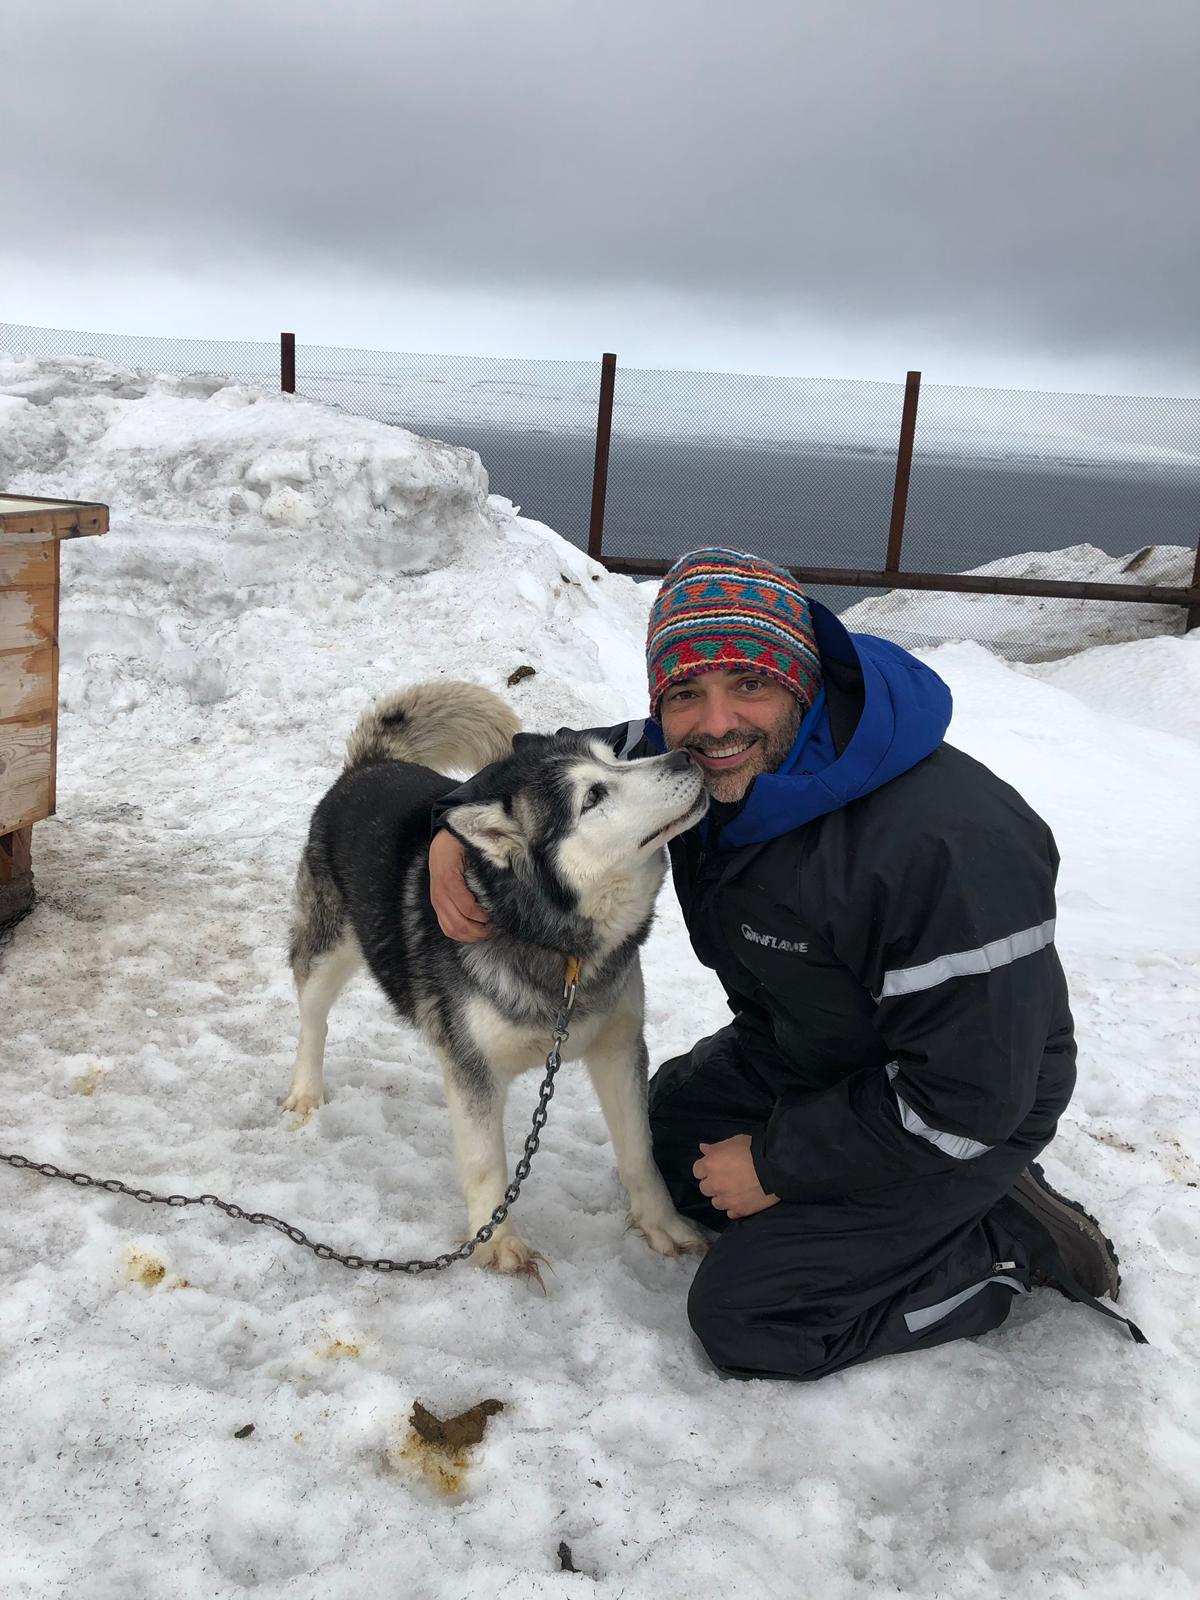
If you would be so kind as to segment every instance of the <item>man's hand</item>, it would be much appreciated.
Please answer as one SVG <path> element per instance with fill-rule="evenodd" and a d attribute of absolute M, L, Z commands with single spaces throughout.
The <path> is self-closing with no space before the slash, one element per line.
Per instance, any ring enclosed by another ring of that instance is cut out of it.
<path fill-rule="evenodd" d="M 486 911 L 478 903 L 467 884 L 464 873 L 465 851 L 461 843 L 445 829 L 439 829 L 429 847 L 430 898 L 442 931 L 447 937 L 458 942 L 478 942 L 490 938 L 491 930 Z"/>
<path fill-rule="evenodd" d="M 761 1187 L 753 1164 L 750 1134 L 740 1134 L 712 1144 L 700 1143 L 701 1158 L 693 1164 L 693 1174 L 698 1179 L 701 1192 L 709 1198 L 714 1207 L 725 1212 L 731 1220 L 752 1215 L 780 1202 L 778 1196 L 767 1194 Z"/>

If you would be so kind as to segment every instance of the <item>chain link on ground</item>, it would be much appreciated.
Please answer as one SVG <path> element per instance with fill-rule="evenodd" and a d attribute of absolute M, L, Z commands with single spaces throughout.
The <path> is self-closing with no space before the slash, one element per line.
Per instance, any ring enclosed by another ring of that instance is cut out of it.
<path fill-rule="evenodd" d="M 215 1208 L 236 1219 L 275 1229 L 323 1260 L 331 1260 L 349 1269 L 414 1275 L 443 1270 L 459 1260 L 467 1259 L 480 1245 L 489 1241 L 518 1198 L 540 1143 L 540 1134 L 548 1119 L 547 1106 L 554 1093 L 554 1079 L 561 1065 L 561 1048 L 569 1036 L 568 1027 L 575 1002 L 576 982 L 569 979 L 565 984 L 561 1006 L 556 1017 L 552 1043 L 524 1151 L 502 1201 L 475 1234 L 456 1248 L 429 1259 L 396 1260 L 384 1257 L 371 1259 L 352 1252 L 342 1253 L 327 1244 L 310 1240 L 303 1230 L 270 1214 L 250 1211 L 210 1193 L 198 1196 L 158 1195 L 145 1188 L 135 1188 L 117 1179 L 98 1179 L 83 1173 L 66 1172 L 50 1162 L 40 1162 L 18 1154 L 0 1152 L 0 1162 L 47 1177 L 60 1179 L 81 1188 L 94 1187 L 127 1196 L 144 1204 L 159 1204 L 177 1208 L 196 1205 Z"/>

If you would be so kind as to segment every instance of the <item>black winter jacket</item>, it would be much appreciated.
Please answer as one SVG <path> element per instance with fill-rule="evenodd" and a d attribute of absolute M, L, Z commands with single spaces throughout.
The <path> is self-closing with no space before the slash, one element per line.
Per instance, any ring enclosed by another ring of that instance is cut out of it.
<path fill-rule="evenodd" d="M 944 1170 L 1002 1143 L 1027 1144 L 1032 1154 L 1049 1140 L 1074 1085 L 1075 1046 L 1065 980 L 1053 943 L 1057 852 L 1049 829 L 1010 787 L 973 759 L 944 743 L 915 767 L 862 798 L 769 841 L 722 851 L 718 823 L 705 848 L 695 828 L 670 844 L 674 882 L 695 953 L 725 987 L 742 1050 L 779 1094 L 774 1112 L 752 1150 L 763 1189 L 786 1199 L 823 1199 Z M 654 753 L 635 745 L 630 756 Z"/>

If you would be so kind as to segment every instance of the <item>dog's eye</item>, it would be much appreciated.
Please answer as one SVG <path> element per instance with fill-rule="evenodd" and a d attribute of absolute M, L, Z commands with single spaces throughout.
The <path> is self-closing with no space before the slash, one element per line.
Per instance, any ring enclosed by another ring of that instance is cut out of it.
<path fill-rule="evenodd" d="M 606 797 L 608 790 L 604 784 L 595 784 L 588 791 L 584 798 L 582 808 L 584 812 L 594 808 Z"/>

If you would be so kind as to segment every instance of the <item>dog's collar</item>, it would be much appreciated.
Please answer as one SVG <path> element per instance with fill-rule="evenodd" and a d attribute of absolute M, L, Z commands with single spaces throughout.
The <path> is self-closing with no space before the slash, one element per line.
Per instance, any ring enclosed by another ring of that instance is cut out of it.
<path fill-rule="evenodd" d="M 565 980 L 567 985 L 571 987 L 575 986 L 579 981 L 583 964 L 582 958 L 575 956 L 568 956 L 566 960 Z"/>

